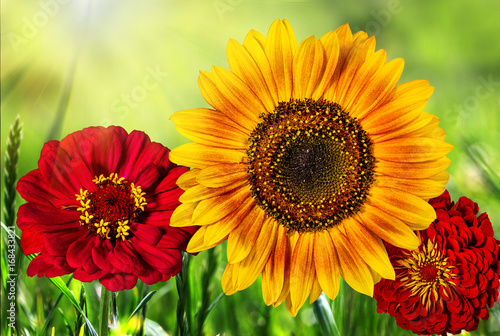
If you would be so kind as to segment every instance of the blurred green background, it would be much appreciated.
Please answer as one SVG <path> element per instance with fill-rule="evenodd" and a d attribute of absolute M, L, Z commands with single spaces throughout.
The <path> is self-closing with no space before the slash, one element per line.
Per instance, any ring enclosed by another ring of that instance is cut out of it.
<path fill-rule="evenodd" d="M 3 175 L 5 143 L 9 127 L 19 113 L 24 124 L 24 134 L 18 171 L 19 177 L 36 168 L 43 143 L 91 125 L 119 125 L 130 131 L 136 129 L 144 131 L 154 140 L 172 148 L 189 141 L 177 133 L 169 117 L 176 110 L 208 106 L 200 94 L 197 83 L 199 70 L 209 70 L 213 64 L 227 67 L 226 47 L 229 37 L 241 42 L 250 28 L 265 33 L 276 18 L 289 19 L 298 41 L 313 35 L 320 37 L 348 21 L 353 31 L 363 30 L 377 37 L 377 49 L 386 49 L 389 59 L 401 57 L 406 61 L 401 82 L 425 78 L 436 88 L 425 110 L 441 118 L 441 125 L 448 134 L 447 141 L 456 146 L 449 156 L 452 162 L 448 170 L 451 177 L 447 186 L 455 200 L 463 194 L 477 202 L 481 212 L 487 212 L 500 238 L 500 99 L 500 20 L 500 1 L 431 0 L 347 1 L 310 0 L 280 1 L 219 0 L 153 1 L 109 0 L 42 0 L 38 1 L 2 0 L 1 76 L 1 146 Z M 223 299 L 210 315 L 206 326 L 207 334 L 245 335 L 262 334 L 282 335 L 321 334 L 311 306 L 306 304 L 296 319 L 291 319 L 283 305 L 276 309 L 264 307 L 258 282 L 247 290 Z M 396 335 L 389 331 L 394 322 L 375 312 L 372 300 L 346 290 L 346 294 L 333 303 L 344 321 L 344 335 Z M 36 334 L 58 295 L 57 291 L 47 279 L 32 279 L 25 276 L 27 261 L 19 258 L 20 297 L 29 312 L 23 313 L 22 320 L 30 334 Z M 164 293 L 149 305 L 147 317 L 171 333 L 175 327 L 176 284 L 171 280 L 164 286 L 156 286 Z M 223 246 L 217 249 L 221 261 L 211 288 L 214 298 L 221 291 L 220 281 L 225 259 Z M 497 306 L 486 326 L 481 325 L 482 334 L 500 330 L 500 313 Z M 63 315 L 53 314 L 51 324 L 58 330 L 64 329 Z M 192 263 L 193 268 L 204 269 L 206 258 L 202 252 Z M 349 329 L 360 323 L 366 325 L 366 333 Z M 133 291 L 122 295 L 124 300 L 135 295 Z M 58 307 L 72 307 L 63 299 Z M 79 284 L 74 284 L 74 291 L 79 292 Z"/>

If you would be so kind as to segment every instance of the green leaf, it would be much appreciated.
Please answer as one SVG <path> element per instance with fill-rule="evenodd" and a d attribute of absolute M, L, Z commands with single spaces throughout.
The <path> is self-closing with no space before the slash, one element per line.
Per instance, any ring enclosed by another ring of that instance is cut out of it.
<path fill-rule="evenodd" d="M 85 320 L 90 333 L 93 336 L 98 336 L 94 328 L 81 308 L 78 302 L 73 294 L 62 280 L 60 277 L 56 277 L 48 279 L 65 295 L 80 313 L 83 317 Z"/>
<path fill-rule="evenodd" d="M 321 327 L 322 331 L 325 336 L 334 335 L 340 335 L 334 320 L 332 311 L 325 296 L 325 294 L 321 294 L 319 298 L 313 303 L 314 312 L 319 323 Z"/>
<path fill-rule="evenodd" d="M 150 292 L 144 297 L 131 314 L 127 320 L 128 321 L 147 303 L 157 291 L 154 291 Z"/>

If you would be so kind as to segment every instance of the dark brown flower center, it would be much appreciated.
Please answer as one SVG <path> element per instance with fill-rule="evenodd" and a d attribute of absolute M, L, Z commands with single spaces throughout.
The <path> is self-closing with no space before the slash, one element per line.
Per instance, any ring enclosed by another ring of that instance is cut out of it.
<path fill-rule="evenodd" d="M 436 279 L 442 272 L 435 264 L 431 263 L 432 264 L 426 264 L 421 267 L 419 271 L 421 280 L 425 282 L 432 282 L 436 280 Z"/>
<path fill-rule="evenodd" d="M 290 230 L 301 232 L 322 230 L 337 224 L 357 212 L 365 201 L 372 183 L 375 160 L 371 153 L 369 137 L 356 120 L 352 118 L 337 104 L 322 100 L 315 101 L 308 99 L 280 103 L 273 112 L 263 116 L 262 122 L 258 124 L 251 135 L 248 153 L 249 163 L 249 179 L 255 199 L 262 209 Z"/>
<path fill-rule="evenodd" d="M 125 240 L 130 234 L 129 230 L 130 226 L 144 209 L 147 204 L 145 198 L 140 186 L 135 186 L 134 183 L 130 183 L 123 178 L 119 178 L 117 174 L 112 174 L 108 177 L 100 176 L 93 180 L 97 187 L 97 191 L 80 190 L 80 194 L 75 195 L 81 206 L 77 210 L 81 212 L 81 221 L 82 225 L 87 225 L 89 230 L 97 235 L 113 240 L 120 239 Z"/>

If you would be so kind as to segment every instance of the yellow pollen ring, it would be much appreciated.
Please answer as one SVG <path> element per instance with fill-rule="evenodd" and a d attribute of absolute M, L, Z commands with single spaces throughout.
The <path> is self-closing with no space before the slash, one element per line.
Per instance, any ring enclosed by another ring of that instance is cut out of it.
<path fill-rule="evenodd" d="M 117 173 L 112 173 L 107 177 L 102 174 L 92 180 L 97 187 L 97 191 L 93 192 L 88 190 L 80 189 L 79 194 L 75 194 L 77 201 L 81 204 L 76 210 L 81 212 L 80 219 L 81 225 L 86 225 L 90 231 L 103 238 L 111 240 L 119 240 L 126 241 L 130 236 L 130 227 L 141 212 L 145 210 L 147 202 L 145 197 L 146 193 L 142 191 L 141 187 L 129 182 L 123 177 L 119 177 Z M 110 205 L 102 199 L 103 193 L 105 197 L 118 197 L 119 206 L 116 206 L 114 199 Z M 116 212 L 121 213 L 117 219 Z M 110 210 L 112 214 L 106 213 Z M 109 209 L 105 208 L 109 205 Z M 101 194 L 95 193 L 101 192 Z"/>

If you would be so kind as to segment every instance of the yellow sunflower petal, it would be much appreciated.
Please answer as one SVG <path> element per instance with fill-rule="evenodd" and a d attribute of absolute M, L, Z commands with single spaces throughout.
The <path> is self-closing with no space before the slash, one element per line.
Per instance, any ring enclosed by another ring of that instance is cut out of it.
<path fill-rule="evenodd" d="M 237 106 L 240 112 L 239 115 L 245 115 L 252 119 L 253 122 L 259 122 L 259 116 L 266 108 L 261 100 L 247 84 L 231 72 L 221 67 L 215 66 L 212 69 L 213 75 L 213 79 L 219 90 L 230 103 Z"/>
<path fill-rule="evenodd" d="M 315 90 L 311 98 L 316 100 L 323 97 L 324 92 L 329 85 L 334 75 L 336 69 L 339 56 L 339 42 L 337 34 L 334 32 L 330 32 L 320 39 L 320 43 L 322 43 L 325 53 L 324 60 L 325 64 L 320 81 L 319 81 Z"/>
<path fill-rule="evenodd" d="M 314 233 L 305 233 L 300 235 L 292 254 L 290 280 L 290 294 L 292 306 L 290 313 L 292 316 L 296 316 L 297 312 L 304 303 L 311 292 L 312 287 L 315 279 L 314 257 Z"/>
<path fill-rule="evenodd" d="M 419 240 L 411 228 L 399 219 L 386 213 L 378 208 L 369 204 L 364 204 L 364 211 L 357 214 L 356 217 L 363 225 L 377 236 L 384 240 L 392 245 L 407 249 L 413 249 L 417 248 L 419 244 Z"/>
<path fill-rule="evenodd" d="M 190 240 L 186 249 L 187 252 L 192 253 L 201 251 L 206 250 L 218 245 L 224 241 L 224 239 L 221 240 L 213 243 L 210 245 L 205 245 L 204 243 L 207 230 L 208 226 L 204 226 L 199 228 Z"/>
<path fill-rule="evenodd" d="M 354 40 L 354 45 L 347 57 L 341 74 L 336 87 L 331 89 L 332 93 L 325 93 L 325 98 L 330 99 L 338 103 L 343 107 L 348 97 L 349 92 L 349 88 L 353 80 L 356 73 L 363 63 L 365 62 L 367 55 L 373 51 L 375 47 L 375 41 L 374 37 L 363 39 Z"/>
<path fill-rule="evenodd" d="M 179 177 L 177 181 L 177 185 L 182 189 L 185 190 L 187 189 L 198 185 L 198 183 L 196 180 L 196 178 L 200 171 L 201 170 L 196 168 L 186 172 Z"/>
<path fill-rule="evenodd" d="M 198 168 L 204 168 L 208 166 L 220 163 L 242 163 L 247 161 L 247 156 L 245 152 L 240 150 L 221 148 L 217 148 L 194 143 L 188 143 L 173 149 L 170 153 L 170 160 L 175 163 L 182 165 Z"/>
<path fill-rule="evenodd" d="M 230 184 L 240 180 L 246 179 L 248 174 L 247 173 L 248 166 L 246 164 L 236 163 L 235 164 L 229 163 L 222 163 L 207 167 L 201 170 L 197 176 L 196 181 L 203 185 L 207 187 L 213 188 L 217 188 L 224 187 Z"/>
<path fill-rule="evenodd" d="M 242 261 L 238 263 L 230 264 L 226 267 L 233 267 L 232 281 L 231 279 L 233 285 L 231 289 L 238 291 L 246 288 L 254 282 L 262 272 L 276 243 L 277 238 L 278 224 L 272 219 L 268 219 L 263 223 L 262 228 L 254 247 L 248 256 Z M 223 290 L 227 293 L 224 284 L 230 282 L 229 280 L 224 280 L 226 273 L 223 274 Z"/>
<path fill-rule="evenodd" d="M 190 203 L 186 204 L 180 204 L 174 211 L 171 217 L 170 222 L 170 226 L 175 227 L 182 227 L 191 226 L 193 225 L 192 220 L 192 215 L 197 204 L 198 203 Z"/>
<path fill-rule="evenodd" d="M 354 289 L 359 292 L 373 297 L 373 290 L 374 282 L 369 267 L 358 253 L 356 248 L 351 243 L 345 235 L 341 233 L 338 229 L 334 227 L 329 232 L 337 250 L 340 267 L 340 272 L 345 281 Z"/>
<path fill-rule="evenodd" d="M 265 47 L 265 51 L 268 58 L 270 66 L 278 88 L 278 97 L 280 101 L 287 101 L 290 99 L 292 92 L 292 84 L 293 78 L 292 65 L 295 51 L 297 47 L 296 39 L 293 31 L 287 20 L 276 20 L 270 27 L 266 40 Z"/>
<path fill-rule="evenodd" d="M 311 304 L 317 300 L 322 293 L 323 292 L 321 287 L 318 281 L 317 277 L 315 277 L 314 280 L 309 299 L 309 303 Z"/>
<path fill-rule="evenodd" d="M 441 195 L 445 189 L 444 185 L 447 182 L 432 180 L 431 178 L 425 179 L 401 179 L 389 176 L 377 176 L 377 185 L 382 187 L 386 187 L 395 188 L 400 190 L 405 191 L 414 195 L 425 199 L 429 199 Z"/>
<path fill-rule="evenodd" d="M 379 159 L 396 162 L 421 162 L 435 160 L 440 158 L 450 152 L 453 146 L 444 141 L 430 138 L 414 137 L 407 137 L 399 139 L 395 139 L 382 142 L 376 142 L 373 146 L 373 155 Z"/>
<path fill-rule="evenodd" d="M 437 174 L 433 176 L 430 176 L 429 179 L 440 183 L 444 185 L 448 183 L 449 179 L 449 174 L 445 171 L 442 172 Z M 441 195 L 439 194 L 440 195 L 435 195 L 437 196 Z"/>
<path fill-rule="evenodd" d="M 392 96 L 403 70 L 404 64 L 404 60 L 400 58 L 399 59 L 395 59 L 381 67 L 370 80 L 370 84 L 362 91 L 359 94 L 356 101 L 351 105 L 351 115 L 360 119 L 369 114 L 372 110 L 386 102 L 387 99 Z"/>
<path fill-rule="evenodd" d="M 327 296 L 331 299 L 335 299 L 339 291 L 340 275 L 340 266 L 335 246 L 328 231 L 324 230 L 316 233 L 314 248 L 314 257 L 316 273 L 319 284 Z"/>
<path fill-rule="evenodd" d="M 242 113 L 242 111 L 247 111 L 242 107 L 238 106 L 237 103 L 230 100 L 224 94 L 228 94 L 228 91 L 221 92 L 226 88 L 218 88 L 213 75 L 205 71 L 200 71 L 199 82 L 200 91 L 207 102 L 218 111 L 220 111 L 232 121 L 240 125 L 246 132 L 250 133 L 257 120 L 257 116 L 255 116 L 253 112 L 249 114 Z"/>
<path fill-rule="evenodd" d="M 202 200 L 212 198 L 229 192 L 248 182 L 245 179 L 241 179 L 234 182 L 223 187 L 215 188 L 210 188 L 200 184 L 191 188 L 187 190 L 179 197 L 179 201 L 183 203 L 190 203 L 202 201 Z"/>
<path fill-rule="evenodd" d="M 409 178 L 428 178 L 440 173 L 448 167 L 451 162 L 447 157 L 443 157 L 437 160 L 428 162 L 414 162 L 410 163 L 404 162 L 392 162 L 383 160 L 379 160 L 376 166 L 376 170 L 378 173 L 404 179 Z"/>
<path fill-rule="evenodd" d="M 225 194 L 212 198 L 200 201 L 193 214 L 193 225 L 205 225 L 217 222 L 241 207 L 248 200 L 254 201 L 251 197 L 251 192 L 248 185 L 244 185 Z"/>
<path fill-rule="evenodd" d="M 293 98 L 298 99 L 302 99 L 305 97 L 311 97 L 313 92 L 316 87 L 318 82 L 321 77 L 323 69 L 323 49 L 321 44 L 313 35 L 311 37 L 301 42 L 298 48 L 293 61 Z"/>
<path fill-rule="evenodd" d="M 364 92 L 365 89 L 370 85 L 372 76 L 386 63 L 387 53 L 382 49 L 375 53 L 370 58 L 369 56 L 356 73 L 349 88 L 348 93 L 342 105 L 345 110 L 351 110 L 351 107 L 360 92 Z"/>
<path fill-rule="evenodd" d="M 262 229 L 263 222 L 265 221 L 265 212 L 260 208 L 255 206 L 250 211 L 246 217 L 242 219 L 240 225 L 229 234 L 227 250 L 228 263 L 238 263 L 248 256 L 248 255 L 253 248 L 259 234 Z"/>
<path fill-rule="evenodd" d="M 427 101 L 432 94 L 434 88 L 429 86 L 427 81 L 414 81 L 413 85 L 399 88 L 401 85 L 396 88 L 395 98 L 385 104 L 377 109 L 377 113 L 371 113 L 366 115 L 361 122 L 364 128 L 372 134 L 381 134 L 389 132 L 411 123 L 420 116 L 427 103 Z"/>
<path fill-rule="evenodd" d="M 402 126 L 392 130 L 375 134 L 373 133 L 371 134 L 371 138 L 374 143 L 403 138 L 410 137 L 422 137 L 437 138 L 431 135 L 434 133 L 435 126 L 431 124 L 432 120 L 432 116 L 422 111 L 415 119 L 408 123 Z M 377 133 L 378 129 L 377 129 L 372 130 Z"/>
<path fill-rule="evenodd" d="M 216 147 L 244 149 L 248 145 L 247 142 L 249 135 L 248 131 L 243 128 L 229 119 L 222 113 L 218 111 L 206 109 L 193 109 L 175 112 L 170 118 L 176 125 L 176 127 L 180 132 L 191 140 L 207 145 L 212 145 Z"/>
<path fill-rule="evenodd" d="M 268 305 L 273 304 L 275 307 L 281 303 L 285 299 L 288 294 L 289 288 L 289 266 L 291 255 L 290 248 L 288 242 L 288 238 L 286 234 L 286 230 L 283 226 L 278 225 L 277 239 L 275 247 L 271 254 L 268 262 L 265 266 L 262 276 L 262 287 L 264 302 Z"/>
<path fill-rule="evenodd" d="M 272 111 L 275 106 L 275 100 L 269 91 L 266 79 L 262 73 L 258 64 L 252 57 L 252 56 L 244 47 L 231 38 L 227 47 L 227 53 L 230 70 L 244 81 L 248 86 L 260 99 L 264 105 L 267 111 Z M 262 54 L 263 50 L 260 47 Z"/>
<path fill-rule="evenodd" d="M 355 219 L 350 218 L 343 221 L 343 225 L 347 233 L 347 238 L 357 247 L 356 250 L 358 253 L 369 266 L 383 277 L 385 278 L 394 280 L 395 276 L 395 271 L 389 259 L 387 252 L 380 239 L 362 225 Z"/>
<path fill-rule="evenodd" d="M 393 214 L 399 218 L 401 218 L 406 222 L 410 223 L 423 229 L 427 228 L 436 217 L 435 209 L 429 203 L 414 195 L 407 192 L 391 188 L 375 186 L 371 191 L 370 203 L 387 213 Z"/>
<path fill-rule="evenodd" d="M 279 100 L 278 95 L 278 88 L 272 72 L 270 64 L 265 52 L 264 48 L 265 42 L 265 37 L 260 33 L 252 29 L 247 35 L 243 43 L 243 46 L 245 49 L 251 56 L 255 62 L 261 73 L 265 81 L 265 84 L 272 98 L 275 106 Z"/>

